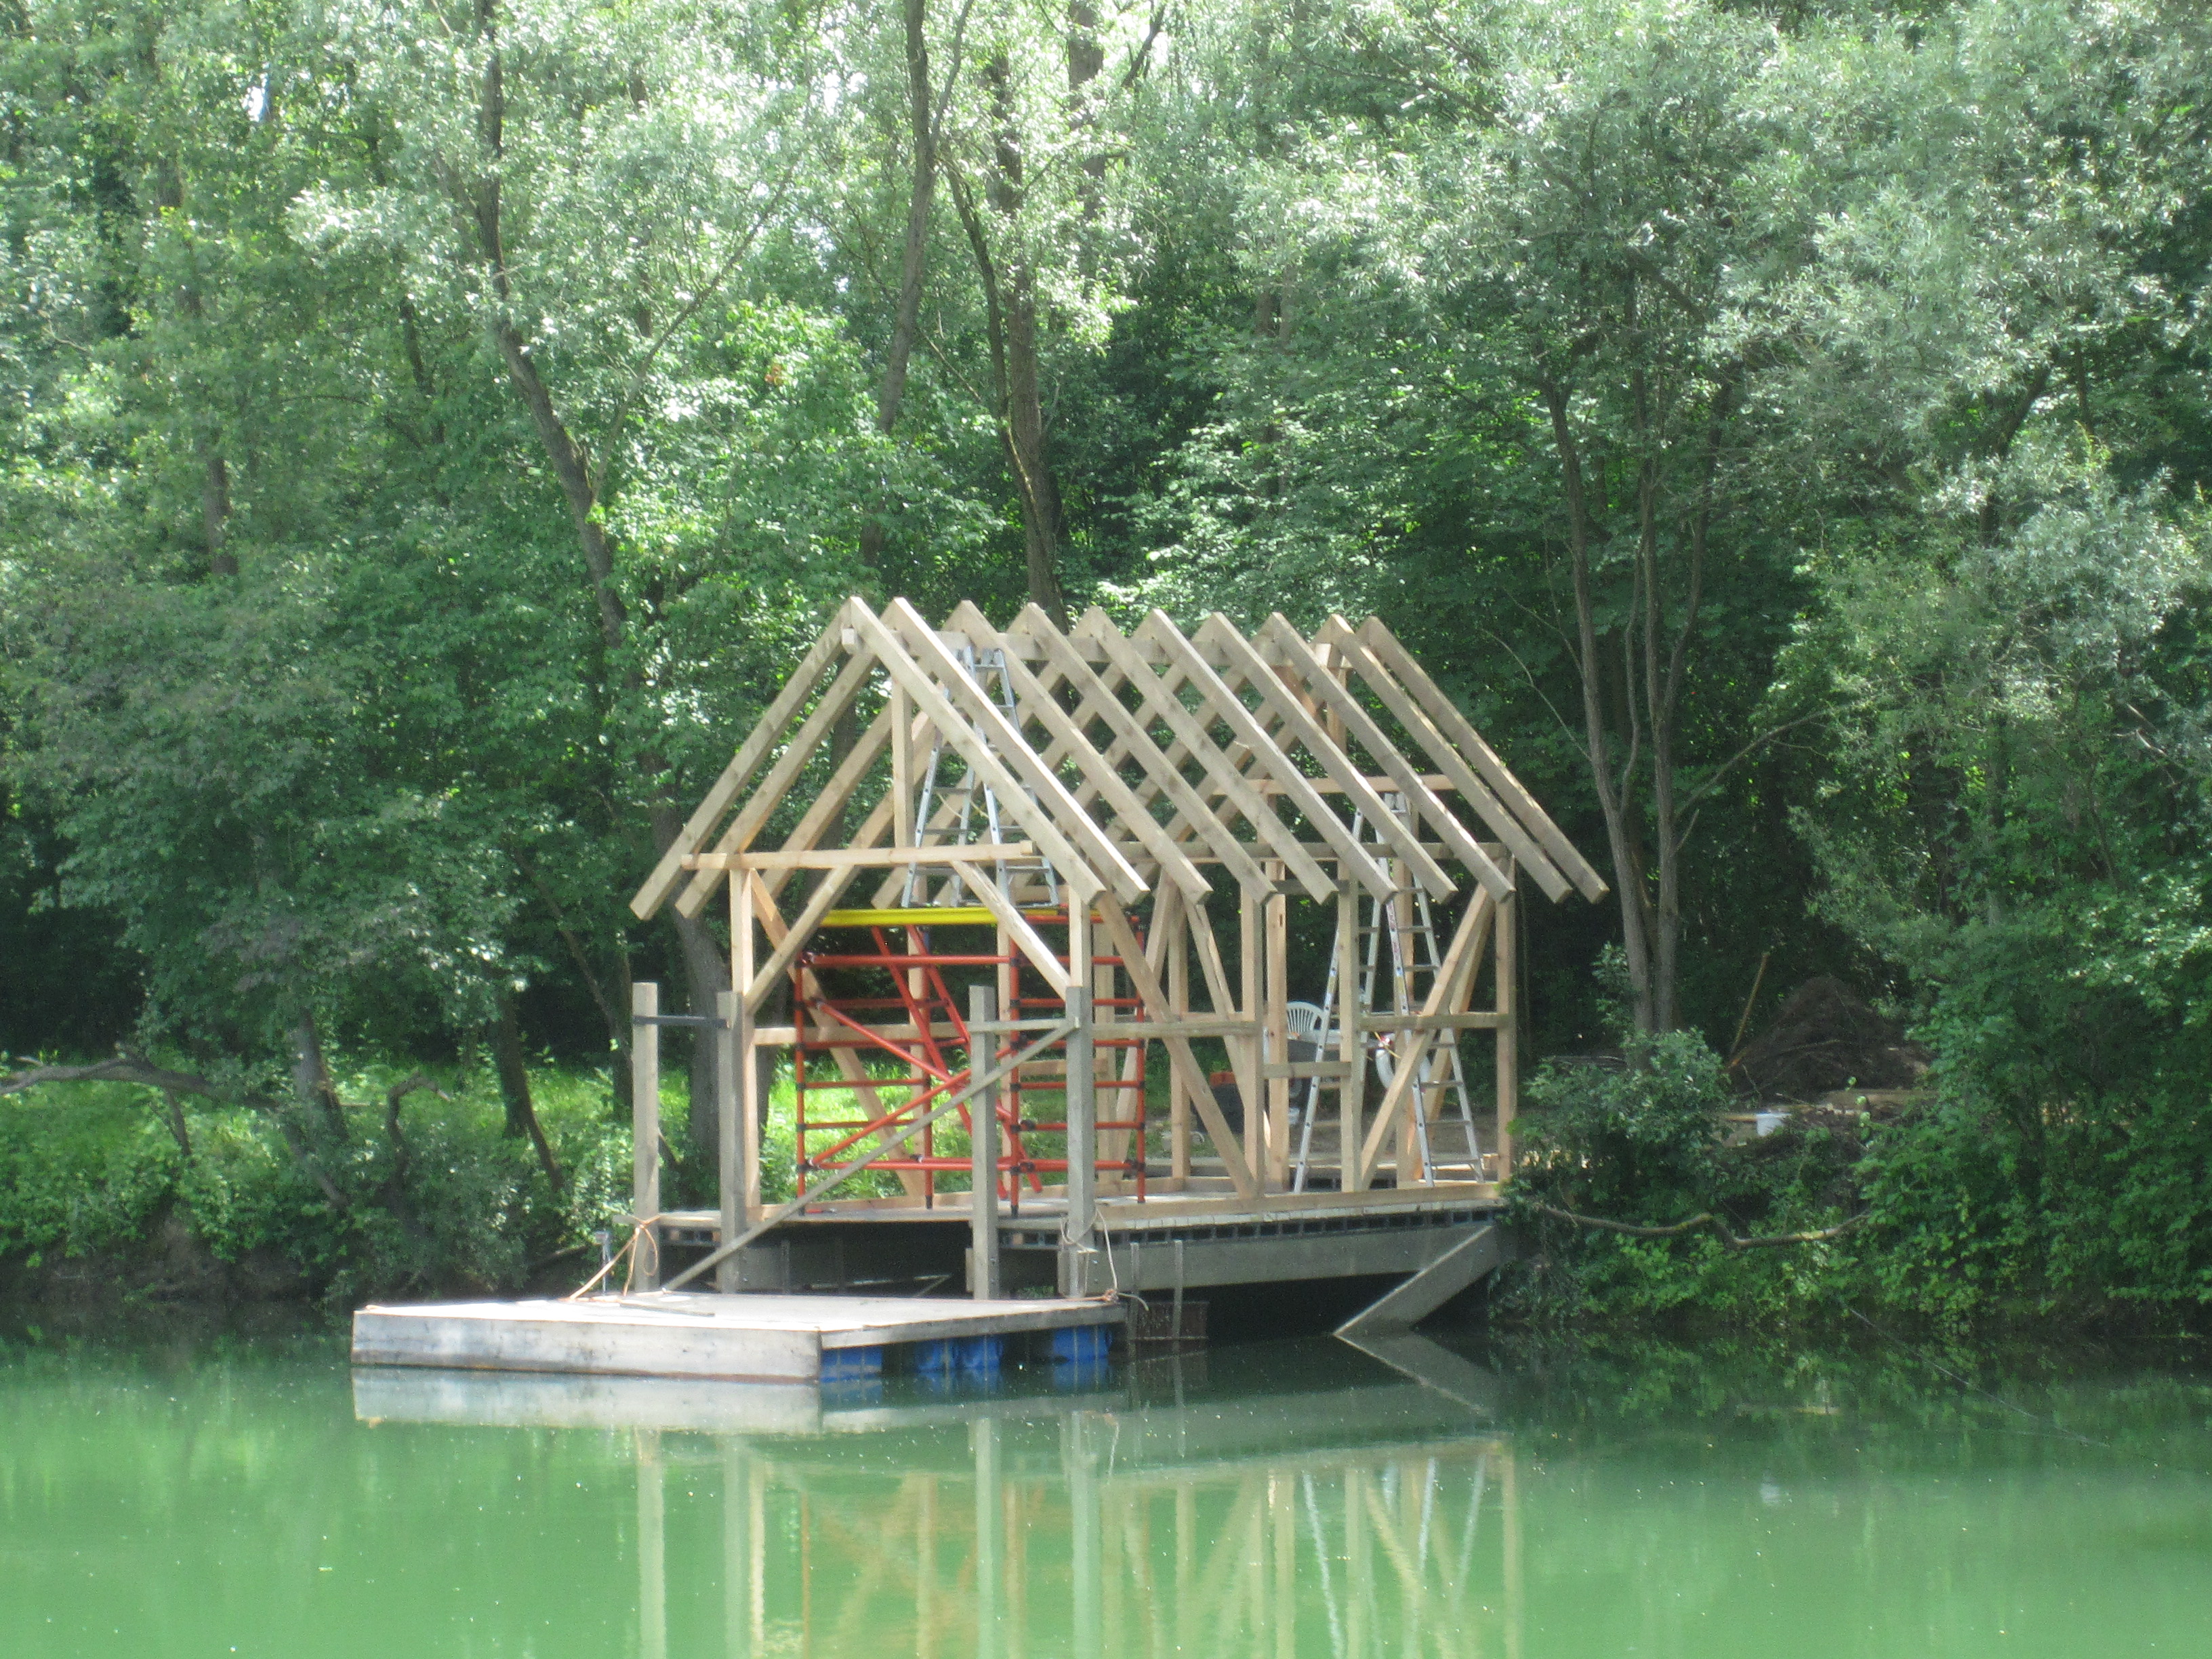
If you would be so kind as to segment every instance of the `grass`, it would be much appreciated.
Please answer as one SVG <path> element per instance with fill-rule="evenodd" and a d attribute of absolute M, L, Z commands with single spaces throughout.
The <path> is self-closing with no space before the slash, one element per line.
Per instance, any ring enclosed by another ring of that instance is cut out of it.
<path fill-rule="evenodd" d="M 157 1091 L 118 1083 L 50 1085 L 0 1099 L 0 1259 L 35 1268 L 49 1258 L 143 1254 L 179 1224 L 218 1263 L 260 1256 L 295 1266 L 316 1292 L 335 1300 L 440 1286 L 511 1290 L 565 1257 L 588 1253 L 595 1230 L 618 1227 L 631 1202 L 630 1127 L 605 1069 L 542 1063 L 529 1073 L 536 1109 L 564 1180 L 554 1193 L 526 1140 L 507 1137 L 496 1079 L 489 1066 L 426 1066 L 355 1060 L 337 1069 L 339 1097 L 354 1103 L 347 1143 L 317 1149 L 319 1164 L 349 1201 L 335 1206 L 267 1115 L 188 1098 L 181 1102 L 181 1139 Z M 796 1095 L 787 1070 L 776 1079 L 768 1099 L 763 1164 L 763 1197 L 772 1204 L 793 1195 Z M 405 1182 L 394 1202 L 395 1158 L 382 1123 L 385 1091 L 419 1069 L 437 1086 L 406 1097 L 401 1115 L 409 1154 Z M 689 1078 L 671 1067 L 660 1088 L 664 1139 L 679 1152 L 688 1146 Z M 712 1202 L 712 1171 L 689 1169 L 680 1159 L 663 1177 L 670 1205 Z M 1165 1068 L 1148 1077 L 1149 1155 L 1164 1157 Z M 843 1184 L 840 1196 L 887 1196 L 902 1190 L 895 1173 L 871 1169 Z M 955 1114 L 936 1126 L 934 1153 L 965 1161 L 969 1139 Z M 1059 1091 L 1027 1091 L 1024 1110 L 1048 1121 L 1064 1110 Z M 1032 1157 L 1062 1157 L 1064 1136 L 1032 1133 L 1023 1139 Z M 939 1191 L 967 1191 L 964 1170 L 939 1172 Z M 882 1086 L 886 1107 L 910 1097 L 905 1085 Z"/>

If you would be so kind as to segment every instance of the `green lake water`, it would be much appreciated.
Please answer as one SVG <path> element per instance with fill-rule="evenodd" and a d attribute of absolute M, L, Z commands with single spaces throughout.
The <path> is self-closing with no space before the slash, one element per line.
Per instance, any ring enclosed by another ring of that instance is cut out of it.
<path fill-rule="evenodd" d="M 2009 1365 L 1901 1348 L 1794 1356 L 1718 1346 L 1507 1353 L 1413 1338 L 1373 1357 L 1326 1340 L 1231 1348 L 1073 1375 L 1026 1370 L 944 1386 L 912 1377 L 824 1392 L 348 1370 L 337 1339 L 185 1340 L 94 1347 L 33 1334 L 0 1345 L 0 1654 L 12 1659 L 190 1656 L 703 1659 L 1194 1655 L 1362 1659 L 1387 1655 L 1752 1658 L 2212 1654 L 2212 1380 L 2132 1348 Z"/>

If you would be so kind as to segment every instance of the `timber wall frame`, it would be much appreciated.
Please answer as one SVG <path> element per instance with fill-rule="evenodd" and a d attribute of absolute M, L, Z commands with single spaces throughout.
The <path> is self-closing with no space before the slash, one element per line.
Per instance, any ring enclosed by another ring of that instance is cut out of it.
<path fill-rule="evenodd" d="M 1419 664 L 1380 621 L 1331 618 L 1309 636 L 1276 614 L 1248 635 L 1216 614 L 1187 633 L 1158 610 L 1126 631 L 1095 608 L 1064 633 L 1033 605 L 1001 629 L 969 604 L 933 626 L 902 599 L 877 611 L 856 597 L 842 606 L 631 901 L 641 920 L 668 906 L 696 919 L 721 895 L 729 912 L 732 985 L 711 1027 L 723 1045 L 721 1239 L 761 1228 L 757 1050 L 794 1043 L 797 1030 L 762 1022 L 775 988 L 788 975 L 813 995 L 805 953 L 824 927 L 981 925 L 1063 999 L 1067 1051 L 1091 1051 L 1094 951 L 1117 958 L 1148 1037 L 1165 1048 L 1170 1081 L 1170 1170 L 1149 1187 L 1163 1197 L 1220 1190 L 1190 1168 L 1193 1121 L 1206 1133 L 1236 1200 L 1248 1206 L 1287 1195 L 1292 1085 L 1310 1079 L 1337 1095 L 1338 1170 L 1336 1203 L 1370 1188 L 1386 1170 L 1401 1188 L 1423 1181 L 1412 1133 L 1425 1055 L 1468 1029 L 1496 1033 L 1498 1175 L 1510 1169 L 1510 1124 L 1517 1104 L 1514 952 L 1520 889 L 1597 900 L 1606 884 Z M 1428 986 L 1388 1013 L 1358 1006 L 1355 947 L 1362 899 L 1395 919 L 1417 890 L 1436 904 L 1468 894 Z M 1336 908 L 1339 956 L 1335 1055 L 1301 1064 L 1288 1060 L 1287 904 L 1297 895 Z M 1097 1140 L 1089 1061 L 1068 1065 L 1068 1242 L 1090 1248 L 1096 1171 L 1074 1143 Z M 1192 1043 L 1222 1041 L 1248 1109 L 1241 1135 L 1225 1120 Z M 996 841 L 981 841 L 950 799 L 971 781 L 996 803 Z M 1396 1060 L 1391 1084 L 1372 1114 L 1364 1098 L 1368 1054 L 1379 1038 Z M 1472 1006 L 1485 956 L 1492 963 L 1493 1006 Z M 918 814 L 923 777 L 961 777 Z M 658 1207 L 641 1158 L 636 1201 L 641 1219 Z M 1057 948 L 1037 932 L 1040 905 L 1066 929 Z M 1214 906 L 1235 908 L 1233 939 L 1218 937 Z M 669 1018 L 641 1007 L 641 1037 Z M 840 727 L 860 736 L 842 757 L 831 746 Z"/>

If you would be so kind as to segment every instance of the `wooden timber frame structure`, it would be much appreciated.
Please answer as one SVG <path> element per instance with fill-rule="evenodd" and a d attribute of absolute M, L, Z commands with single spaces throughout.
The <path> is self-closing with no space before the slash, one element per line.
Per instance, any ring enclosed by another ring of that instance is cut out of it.
<path fill-rule="evenodd" d="M 740 1288 L 738 1253 L 787 1220 L 968 1216 L 973 1294 L 997 1295 L 1000 1231 L 1050 1217 L 1063 1295 L 1115 1278 L 1117 1239 L 1095 1273 L 1103 1204 L 1118 1234 L 1139 1219 L 1370 1210 L 1390 1197 L 1490 1203 L 1510 1169 L 1517 1086 L 1516 960 L 1519 890 L 1598 899 L 1606 884 L 1414 658 L 1380 621 L 1331 618 L 1309 636 L 1277 614 L 1248 635 L 1217 613 L 1188 633 L 1157 610 L 1126 632 L 1096 608 L 1065 633 L 1033 605 L 1001 629 L 970 603 L 933 626 L 902 599 L 878 611 L 856 597 L 841 607 L 631 901 L 639 918 L 727 907 L 732 982 L 715 1018 L 662 1016 L 652 985 L 635 988 L 636 1218 L 659 1226 L 658 1026 L 692 1023 L 721 1043 L 720 1209 L 684 1237 L 715 1247 L 670 1287 L 714 1268 L 720 1289 Z M 1440 1056 L 1471 1030 L 1493 1037 L 1495 1127 L 1487 1150 L 1442 1170 L 1428 1156 Z M 1299 896 L 1334 912 L 1331 1006 L 1296 1058 L 1287 907 Z M 796 1199 L 763 1205 L 761 1050 L 789 1050 L 799 1098 Z M 1360 958 L 1361 941 L 1413 933 L 1417 907 L 1427 959 Z M 895 1173 L 902 1196 L 837 1200 L 834 1191 L 867 1166 Z M 1157 1048 L 1168 1068 L 1165 1125 L 1146 1115 L 1146 1058 Z M 1201 1064 L 1194 1042 L 1220 1043 L 1233 1086 Z M 968 1129 L 965 1152 L 941 1157 L 937 1127 Z M 1366 1079 L 1378 1053 L 1389 1081 L 1371 1101 Z M 1458 900 L 1449 927 L 1428 918 Z M 937 1190 L 956 1170 L 969 1189 Z"/>

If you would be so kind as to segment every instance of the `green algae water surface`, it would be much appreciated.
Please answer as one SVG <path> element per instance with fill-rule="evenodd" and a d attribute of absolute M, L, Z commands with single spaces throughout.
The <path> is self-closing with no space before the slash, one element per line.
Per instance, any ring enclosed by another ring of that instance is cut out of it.
<path fill-rule="evenodd" d="M 1806 1356 L 1662 1348 L 1488 1354 L 1410 1337 L 1363 1352 L 1327 1340 L 1125 1363 L 1084 1375 L 1018 1370 L 939 1386 L 921 1377 L 815 1391 L 349 1369 L 335 1340 L 110 1349 L 21 1340 L 0 1349 L 0 1650 L 11 1659 L 331 1658 L 746 1659 L 771 1655 L 933 1659 L 1408 1656 L 1942 1659 L 2212 1653 L 2212 1392 L 2201 1372 L 2124 1352 L 2014 1369 L 1899 1351 Z"/>

